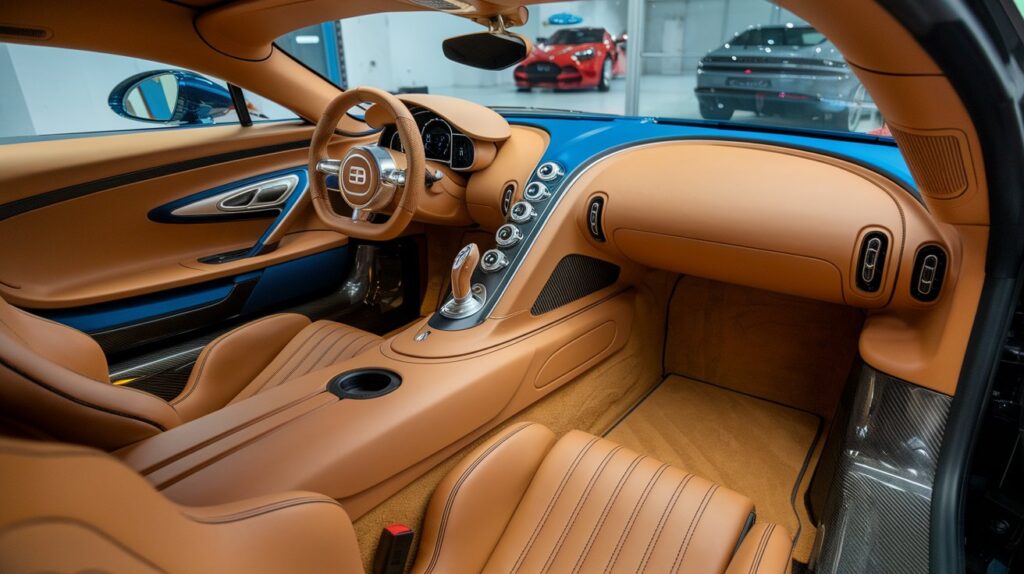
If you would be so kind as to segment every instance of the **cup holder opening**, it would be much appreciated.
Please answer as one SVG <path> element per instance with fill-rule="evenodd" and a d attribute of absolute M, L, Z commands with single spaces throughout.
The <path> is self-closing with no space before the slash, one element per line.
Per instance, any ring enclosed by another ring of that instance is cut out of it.
<path fill-rule="evenodd" d="M 333 378 L 327 385 L 327 390 L 342 399 L 353 399 L 362 400 L 376 398 L 387 394 L 398 388 L 401 383 L 401 377 L 392 371 L 383 369 L 359 369 L 340 374 Z"/>

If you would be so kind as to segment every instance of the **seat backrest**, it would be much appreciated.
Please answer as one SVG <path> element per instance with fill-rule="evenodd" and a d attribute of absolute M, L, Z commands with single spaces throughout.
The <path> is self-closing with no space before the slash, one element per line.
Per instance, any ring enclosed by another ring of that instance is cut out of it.
<path fill-rule="evenodd" d="M 0 438 L 0 572 L 16 574 L 31 572 L 250 572 L 360 572 L 360 556 L 349 516 L 334 499 L 308 492 L 286 492 L 216 506 L 186 507 L 173 503 L 128 467 L 103 452 L 71 445 Z"/>
<path fill-rule="evenodd" d="M 138 390 L 112 385 L 109 380 L 106 358 L 98 344 L 87 335 L 72 328 L 25 312 L 0 299 L 0 417 L 5 427 L 18 429 L 24 433 L 113 450 L 153 435 L 180 424 L 180 418 L 173 408 L 161 399 Z"/>

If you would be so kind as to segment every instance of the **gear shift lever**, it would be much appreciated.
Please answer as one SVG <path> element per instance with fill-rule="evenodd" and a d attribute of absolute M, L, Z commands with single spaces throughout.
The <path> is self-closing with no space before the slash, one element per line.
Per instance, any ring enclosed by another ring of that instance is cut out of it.
<path fill-rule="evenodd" d="M 451 269 L 451 286 L 453 295 L 456 301 L 464 301 L 471 296 L 471 276 L 479 261 L 479 250 L 476 244 L 471 243 L 463 248 L 456 256 Z"/>
<path fill-rule="evenodd" d="M 476 244 L 472 243 L 465 246 L 456 256 L 451 269 L 451 280 L 452 298 L 443 305 L 440 312 L 446 317 L 454 319 L 465 318 L 479 311 L 483 304 L 482 286 L 477 285 L 475 290 L 471 284 L 472 275 L 478 264 L 480 257 L 479 249 Z"/>

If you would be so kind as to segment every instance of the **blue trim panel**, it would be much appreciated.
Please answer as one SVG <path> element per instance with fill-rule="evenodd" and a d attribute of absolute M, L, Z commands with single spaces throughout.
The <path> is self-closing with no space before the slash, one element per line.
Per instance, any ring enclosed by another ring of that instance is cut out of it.
<path fill-rule="evenodd" d="M 236 181 L 210 189 L 195 193 L 155 208 L 149 212 L 148 216 L 153 222 L 181 224 L 206 223 L 245 219 L 280 217 L 286 210 L 292 207 L 305 190 L 308 180 L 308 172 L 305 166 L 300 166 L 266 173 Z M 283 209 L 279 207 L 260 211 L 225 213 L 220 215 L 200 216 L 181 216 L 172 214 L 174 210 L 222 193 L 270 179 L 291 174 L 298 176 L 299 182 L 297 187 Z"/>
<path fill-rule="evenodd" d="M 325 292 L 340 284 L 346 275 L 350 260 L 348 246 L 338 248 L 290 261 L 266 268 L 241 312 L 243 316 L 257 314 L 274 308 L 286 303 L 307 299 Z"/>
<path fill-rule="evenodd" d="M 683 123 L 663 121 L 652 118 L 631 118 L 611 116 L 584 116 L 580 118 L 542 114 L 515 113 L 506 115 L 510 123 L 531 126 L 547 131 L 551 137 L 551 142 L 541 161 L 559 161 L 569 174 L 590 159 L 611 149 L 666 140 L 691 139 L 708 139 L 765 143 L 817 152 L 859 164 L 885 175 L 903 187 L 913 196 L 920 199 L 919 193 L 906 163 L 894 142 L 873 137 L 836 137 L 823 130 L 819 135 L 809 129 L 805 135 L 775 131 L 760 131 L 743 126 L 732 128 L 710 122 L 703 125 L 699 122 Z"/>
<path fill-rule="evenodd" d="M 225 300 L 234 288 L 235 280 L 209 282 L 201 286 L 169 290 L 164 292 L 68 310 L 44 311 L 35 311 L 39 314 L 87 333 L 104 331 L 109 329 L 146 321 L 210 305 Z"/>
<path fill-rule="evenodd" d="M 40 315 L 88 333 L 93 333 L 145 322 L 215 304 L 227 298 L 238 283 L 258 280 L 241 313 L 242 317 L 279 307 L 287 303 L 308 298 L 328 290 L 341 282 L 347 270 L 349 257 L 347 245 L 338 248 L 231 277 L 191 286 L 105 303 L 70 309 L 32 311 Z"/>

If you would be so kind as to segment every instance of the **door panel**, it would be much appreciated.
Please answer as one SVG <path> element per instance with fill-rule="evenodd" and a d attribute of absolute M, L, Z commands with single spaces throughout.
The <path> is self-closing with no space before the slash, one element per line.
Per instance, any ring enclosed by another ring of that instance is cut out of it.
<path fill-rule="evenodd" d="M 305 169 L 312 126 L 288 124 L 242 128 L 234 126 L 174 130 L 5 145 L 0 161 L 0 295 L 12 303 L 91 332 L 110 350 L 260 312 L 310 295 L 340 281 L 348 261 L 345 236 L 323 228 L 308 201 Z M 224 193 L 245 192 L 248 186 L 284 177 L 296 187 L 279 205 L 250 210 L 217 209 L 211 216 L 196 216 L 180 209 Z M 363 141 L 349 140 L 332 145 L 331 154 L 341 158 L 349 146 Z M 286 233 L 277 232 L 287 218 Z"/>

